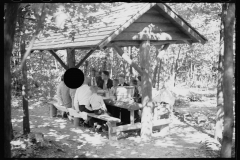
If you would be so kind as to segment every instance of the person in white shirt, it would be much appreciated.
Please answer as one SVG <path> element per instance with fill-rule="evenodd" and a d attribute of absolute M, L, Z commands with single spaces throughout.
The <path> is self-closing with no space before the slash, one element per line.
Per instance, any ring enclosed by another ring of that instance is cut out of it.
<path fill-rule="evenodd" d="M 98 95 L 97 96 L 98 87 L 96 86 L 91 86 L 90 89 L 91 87 L 92 94 L 90 98 L 90 105 L 91 109 L 95 114 L 99 115 L 104 114 L 109 115 L 105 104 L 102 97 Z M 94 124 L 94 131 L 100 131 L 101 127 L 103 130 L 107 130 L 107 126 L 105 121 L 93 118 Z"/>
<path fill-rule="evenodd" d="M 90 106 L 90 102 L 89 100 L 92 94 L 92 92 L 89 86 L 88 87 L 89 82 L 89 78 L 85 76 L 84 83 L 78 88 L 77 88 L 74 99 L 74 107 L 77 112 L 84 112 L 82 111 L 89 113 L 91 113 L 92 112 Z"/>

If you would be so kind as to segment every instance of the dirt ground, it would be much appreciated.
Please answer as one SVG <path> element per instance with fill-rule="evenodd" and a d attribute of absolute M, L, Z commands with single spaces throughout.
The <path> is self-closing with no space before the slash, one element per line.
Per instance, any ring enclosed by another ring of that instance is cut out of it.
<path fill-rule="evenodd" d="M 15 138 L 15 145 L 12 145 L 12 149 L 13 157 L 25 157 L 48 158 L 54 157 L 55 158 L 81 158 L 85 157 L 90 158 L 200 158 L 213 157 L 209 155 L 201 142 L 205 142 L 207 140 L 214 140 L 210 137 L 213 135 L 213 129 L 208 131 L 185 122 L 180 119 L 179 117 L 175 116 L 170 126 L 170 133 L 166 136 L 162 135 L 158 132 L 154 132 L 151 141 L 147 142 L 141 141 L 140 137 L 133 132 L 126 137 L 121 138 L 116 142 L 109 141 L 107 138 L 107 133 L 97 133 L 93 132 L 88 128 L 81 127 L 75 128 L 74 127 L 70 120 L 61 118 L 61 117 L 50 118 L 49 113 L 49 105 L 43 98 L 42 100 L 29 101 L 30 129 L 31 127 L 31 132 L 40 132 L 44 134 L 44 138 L 48 142 L 48 146 L 40 146 L 40 144 L 33 149 L 30 149 L 22 144 L 22 151 L 20 155 L 20 149 L 16 143 L 17 140 Z M 216 111 L 216 98 L 210 96 L 205 98 L 203 102 L 186 102 L 178 100 L 174 108 L 175 112 L 182 114 L 190 112 L 207 112 L 215 115 Z M 14 133 L 16 137 L 22 134 L 22 119 L 23 115 L 21 105 L 21 100 L 13 99 L 12 103 L 12 120 Z"/>

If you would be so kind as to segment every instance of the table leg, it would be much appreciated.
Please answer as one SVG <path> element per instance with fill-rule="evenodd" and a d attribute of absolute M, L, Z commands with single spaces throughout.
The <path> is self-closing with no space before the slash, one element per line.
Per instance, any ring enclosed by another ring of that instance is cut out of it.
<path fill-rule="evenodd" d="M 134 110 L 131 110 L 130 113 L 130 120 L 131 124 L 134 124 Z"/>
<path fill-rule="evenodd" d="M 80 118 L 74 117 L 74 127 L 78 127 L 79 126 Z"/>
<path fill-rule="evenodd" d="M 55 117 L 57 113 L 57 111 L 56 107 L 52 104 L 51 103 L 50 110 L 50 117 Z"/>
<path fill-rule="evenodd" d="M 108 125 L 108 132 L 109 140 L 117 140 L 117 136 L 116 133 L 117 132 L 113 133 L 113 127 L 116 127 L 116 122 L 109 122 L 105 123 Z"/>

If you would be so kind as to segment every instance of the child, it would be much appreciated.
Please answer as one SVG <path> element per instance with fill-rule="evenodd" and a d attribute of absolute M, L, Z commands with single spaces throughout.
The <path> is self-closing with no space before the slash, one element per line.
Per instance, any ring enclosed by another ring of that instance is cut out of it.
<path fill-rule="evenodd" d="M 107 109 L 104 102 L 102 97 L 98 95 L 97 96 L 98 87 L 96 86 L 91 86 L 92 95 L 91 95 L 90 99 L 90 103 L 91 107 L 95 114 L 99 115 L 103 114 L 107 114 L 108 115 Z M 104 122 L 104 121 L 98 119 L 94 119 L 95 121 L 94 125 L 95 131 L 99 131 L 101 127 L 106 130 L 106 126 L 107 127 L 105 123 Z"/>

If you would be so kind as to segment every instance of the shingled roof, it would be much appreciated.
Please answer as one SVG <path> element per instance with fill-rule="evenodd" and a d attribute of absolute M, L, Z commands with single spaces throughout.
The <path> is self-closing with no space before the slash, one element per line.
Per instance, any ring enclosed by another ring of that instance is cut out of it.
<path fill-rule="evenodd" d="M 135 36 L 146 27 L 151 26 L 152 33 L 149 40 L 156 41 L 170 41 L 173 43 L 196 43 L 200 42 L 203 44 L 208 40 L 199 33 L 189 24 L 182 18 L 174 12 L 172 11 L 170 7 L 165 4 L 159 3 L 126 3 L 122 5 L 111 10 L 110 14 L 104 13 L 95 15 L 101 20 L 93 24 L 86 30 L 84 30 L 80 33 L 76 34 L 74 38 L 74 41 L 60 33 L 51 33 L 51 36 L 47 37 L 39 37 L 39 39 L 35 41 L 32 50 L 43 50 L 64 49 L 68 48 L 85 49 L 100 49 L 107 45 L 111 42 L 116 41 L 137 41 L 145 39 L 140 36 Z M 150 33 L 148 29 L 146 32 Z"/>

